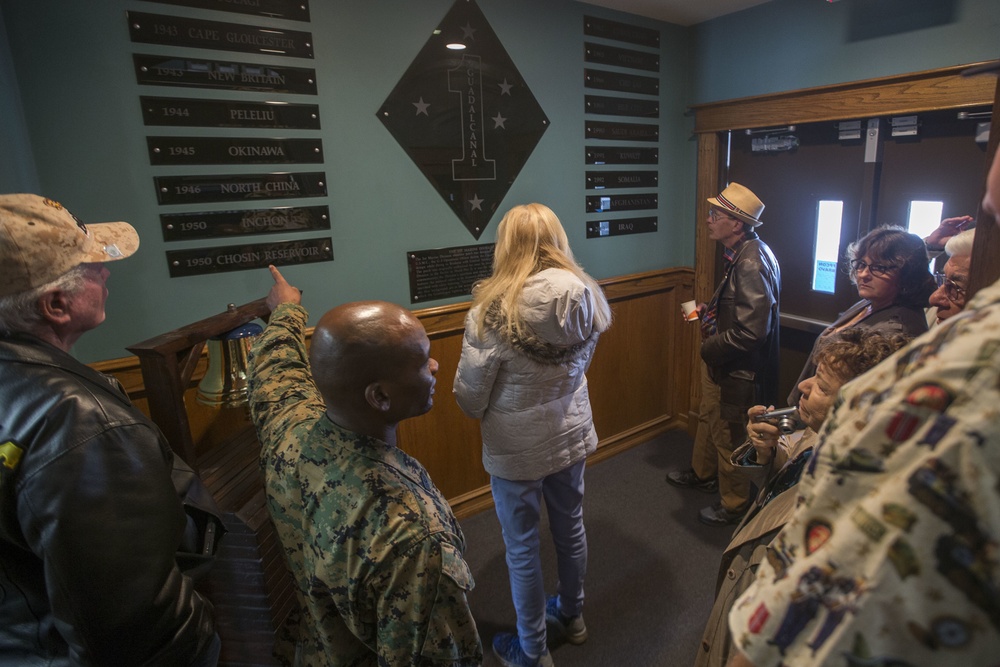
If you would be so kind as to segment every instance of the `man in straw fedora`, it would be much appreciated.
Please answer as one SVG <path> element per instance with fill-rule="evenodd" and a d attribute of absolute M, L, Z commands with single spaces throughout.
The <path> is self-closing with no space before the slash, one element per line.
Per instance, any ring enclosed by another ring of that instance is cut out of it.
<path fill-rule="evenodd" d="M 750 498 L 750 480 L 745 473 L 730 463 L 731 452 L 746 439 L 745 421 L 747 408 L 757 404 L 772 405 L 777 391 L 779 348 L 779 311 L 780 269 L 772 252 L 756 233 L 765 204 L 745 186 L 733 182 L 716 197 L 707 199 L 710 207 L 707 219 L 709 237 L 724 246 L 725 274 L 709 303 L 697 305 L 701 321 L 702 393 L 697 431 L 689 470 L 668 472 L 666 481 L 676 486 L 698 489 L 710 494 L 719 491 L 720 499 L 699 512 L 699 520 L 704 524 L 721 526 L 737 523 L 746 511 Z"/>

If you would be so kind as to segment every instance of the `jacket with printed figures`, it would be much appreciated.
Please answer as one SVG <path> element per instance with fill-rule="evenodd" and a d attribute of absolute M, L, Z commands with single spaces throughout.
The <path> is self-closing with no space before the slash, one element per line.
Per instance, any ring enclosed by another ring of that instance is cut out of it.
<path fill-rule="evenodd" d="M 514 341 L 503 337 L 495 305 L 486 316 L 486 330 L 481 338 L 476 329 L 477 305 L 467 315 L 463 347 L 453 389 L 459 405 L 467 415 L 481 420 L 484 468 L 490 474 L 506 480 L 538 480 L 580 461 L 595 450 L 598 440 L 593 422 L 586 376 L 599 335 L 594 326 L 594 298 L 589 288 L 574 274 L 563 269 L 545 269 L 525 281 L 520 302 L 520 313 L 531 334 Z"/>
<path fill-rule="evenodd" d="M 0 665 L 191 665 L 215 637 L 211 604 L 194 590 L 189 567 L 203 566 L 210 557 L 182 551 L 204 547 L 196 543 L 209 525 L 216 527 L 213 501 L 184 462 L 175 457 L 157 427 L 136 409 L 114 380 L 95 371 L 64 352 L 28 335 L 0 333 Z"/>

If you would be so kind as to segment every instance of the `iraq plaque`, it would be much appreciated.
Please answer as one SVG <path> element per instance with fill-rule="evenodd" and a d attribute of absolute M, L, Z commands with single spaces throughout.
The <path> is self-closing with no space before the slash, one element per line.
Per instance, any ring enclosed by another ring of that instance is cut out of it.
<path fill-rule="evenodd" d="M 595 114 L 659 118 L 659 102 L 654 100 L 585 95 L 585 112 Z"/>
<path fill-rule="evenodd" d="M 329 207 L 325 206 L 307 207 L 280 207 L 261 209 L 165 214 L 159 215 L 164 241 L 174 241 L 258 234 L 279 233 L 330 229 Z"/>
<path fill-rule="evenodd" d="M 658 30 L 593 17 L 584 16 L 584 34 L 591 36 L 617 40 L 649 47 L 660 47 L 660 34 Z"/>
<path fill-rule="evenodd" d="M 313 58 L 312 33 L 259 26 L 179 17 L 175 16 L 128 11 L 127 15 L 132 42 L 276 55 L 306 58 Z"/>
<path fill-rule="evenodd" d="M 584 45 L 586 62 L 658 72 L 660 68 L 659 54 L 587 42 Z"/>
<path fill-rule="evenodd" d="M 186 57 L 133 54 L 133 61 L 138 84 L 173 86 L 280 93 L 317 94 L 315 69 L 186 58 Z"/>
<path fill-rule="evenodd" d="M 494 248 L 494 243 L 420 251 L 407 252 L 411 303 L 471 294 L 473 284 L 491 274 Z"/>
<path fill-rule="evenodd" d="M 623 211 L 649 209 L 656 209 L 658 205 L 658 195 L 654 193 L 643 193 L 643 194 L 586 196 L 586 213 L 598 213 L 614 211 Z"/>
<path fill-rule="evenodd" d="M 658 182 L 658 172 L 654 170 L 646 170 L 642 171 L 586 171 L 586 189 L 650 187 L 655 187 Z"/>
<path fill-rule="evenodd" d="M 597 238 L 630 234 L 656 232 L 658 228 L 657 217 L 640 217 L 598 221 L 587 221 L 586 238 Z"/>
<path fill-rule="evenodd" d="M 654 77 L 620 73 L 589 69 L 585 69 L 585 87 L 590 88 L 610 90 L 651 95 L 659 95 L 659 80 Z"/>
<path fill-rule="evenodd" d="M 322 140 L 317 138 L 298 139 L 186 137 L 182 136 L 149 136 L 147 141 L 150 163 L 157 166 L 166 165 L 249 164 L 323 163 Z"/>
<path fill-rule="evenodd" d="M 591 121 L 587 120 L 585 124 L 585 138 L 592 139 L 626 140 L 639 141 L 658 141 L 658 125 L 652 124 L 638 124 Z"/>
<path fill-rule="evenodd" d="M 216 127 L 294 129 L 320 129 L 319 106 L 314 104 L 299 104 L 280 102 L 255 102 L 249 101 L 140 96 L 140 100 L 145 126 Z"/>
<path fill-rule="evenodd" d="M 278 266 L 333 261 L 332 238 L 319 239 L 289 241 L 273 243 L 237 245 L 219 247 L 166 251 L 170 277 L 177 277 L 264 268 L 271 264 Z"/>
<path fill-rule="evenodd" d="M 289 198 L 325 196 L 327 192 L 324 172 L 281 172 L 258 174 L 170 176 L 154 177 L 158 202 L 162 205 L 179 204 L 196 204 L 226 201 L 247 201 Z"/>
<path fill-rule="evenodd" d="M 610 164 L 658 164 L 658 148 L 624 147 L 625 146 L 611 147 L 586 146 L 585 163 L 597 165 Z"/>
<path fill-rule="evenodd" d="M 244 14 L 255 15 L 308 22 L 310 18 L 308 0 L 150 0 L 148 1 L 175 5 Z"/>

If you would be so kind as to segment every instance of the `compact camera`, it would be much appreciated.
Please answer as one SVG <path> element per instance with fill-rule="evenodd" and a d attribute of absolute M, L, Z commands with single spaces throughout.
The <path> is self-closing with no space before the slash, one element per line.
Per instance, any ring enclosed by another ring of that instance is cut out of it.
<path fill-rule="evenodd" d="M 790 407 L 788 408 L 780 409 L 767 412 L 757 415 L 753 419 L 754 422 L 766 422 L 778 428 L 781 433 L 786 435 L 792 433 L 800 428 L 800 422 L 797 407 Z"/>

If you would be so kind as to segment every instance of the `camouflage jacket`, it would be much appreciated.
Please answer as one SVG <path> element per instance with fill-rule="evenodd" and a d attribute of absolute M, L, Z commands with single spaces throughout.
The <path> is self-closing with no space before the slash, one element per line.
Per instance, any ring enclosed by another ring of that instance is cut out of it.
<path fill-rule="evenodd" d="M 250 409 L 262 446 L 260 459 L 264 472 L 269 509 L 297 587 L 302 617 L 297 633 L 303 665 L 481 665 L 482 645 L 465 596 L 475 585 L 463 555 L 465 544 L 461 529 L 447 503 L 420 463 L 399 449 L 384 442 L 346 430 L 331 421 L 309 371 L 303 332 L 307 316 L 303 307 L 285 303 L 273 311 L 269 324 L 251 349 Z"/>

